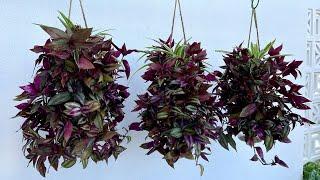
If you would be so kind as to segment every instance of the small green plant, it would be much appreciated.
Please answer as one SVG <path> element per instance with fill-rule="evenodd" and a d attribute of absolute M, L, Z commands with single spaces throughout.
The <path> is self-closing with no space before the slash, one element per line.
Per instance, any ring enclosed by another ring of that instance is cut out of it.
<path fill-rule="evenodd" d="M 320 161 L 316 161 L 318 162 L 309 162 L 304 165 L 303 172 L 303 180 L 320 180 Z"/>

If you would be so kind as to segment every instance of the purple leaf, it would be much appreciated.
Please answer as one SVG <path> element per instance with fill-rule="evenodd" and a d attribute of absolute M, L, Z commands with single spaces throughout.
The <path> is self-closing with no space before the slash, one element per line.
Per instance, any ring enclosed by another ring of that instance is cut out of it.
<path fill-rule="evenodd" d="M 45 52 L 45 48 L 42 46 L 36 46 L 38 45 L 34 46 L 34 48 L 29 50 L 33 51 L 32 52 L 38 53 Z"/>
<path fill-rule="evenodd" d="M 113 54 L 113 56 L 117 58 L 121 55 L 121 51 L 114 51 Z"/>
<path fill-rule="evenodd" d="M 297 61 L 295 60 L 288 65 L 291 69 L 296 69 L 304 62 L 302 61 Z"/>
<path fill-rule="evenodd" d="M 20 110 L 23 110 L 27 108 L 27 106 L 28 108 L 30 104 L 28 103 L 22 103 L 16 106 L 15 107 Z"/>
<path fill-rule="evenodd" d="M 193 145 L 194 144 L 193 137 L 189 135 L 185 135 L 184 138 L 189 148 L 191 148 Z"/>
<path fill-rule="evenodd" d="M 34 79 L 34 80 L 33 84 L 35 89 L 38 91 L 40 90 L 42 81 L 42 76 L 41 75 L 37 75 Z"/>
<path fill-rule="evenodd" d="M 285 162 L 278 158 L 280 157 L 276 156 L 275 157 L 275 162 L 281 166 L 288 168 L 290 167 L 285 163 Z"/>
<path fill-rule="evenodd" d="M 283 46 L 284 45 L 281 45 L 275 49 L 272 47 L 271 47 L 269 51 L 269 55 L 272 56 L 279 55 L 281 50 L 282 50 Z"/>
<path fill-rule="evenodd" d="M 81 115 L 82 114 L 81 109 L 82 108 L 77 107 L 76 108 L 68 109 L 65 110 L 64 113 L 69 116 L 73 117 L 77 117 Z"/>
<path fill-rule="evenodd" d="M 122 60 L 122 62 L 124 66 L 127 79 L 129 79 L 130 73 L 130 66 L 127 60 Z"/>
<path fill-rule="evenodd" d="M 258 161 L 259 160 L 257 154 L 256 154 L 249 160 L 254 161 Z"/>
<path fill-rule="evenodd" d="M 79 69 L 86 70 L 93 69 L 95 68 L 93 64 L 87 59 L 85 57 L 81 57 L 79 60 L 78 65 Z"/>
<path fill-rule="evenodd" d="M 28 94 L 32 96 L 34 96 L 38 94 L 38 92 L 36 88 L 35 88 L 33 84 L 31 84 L 24 86 L 20 86 L 21 90 L 22 89 Z"/>
<path fill-rule="evenodd" d="M 286 143 L 291 143 L 292 141 L 287 137 L 286 137 L 282 139 L 281 142 Z"/>
<path fill-rule="evenodd" d="M 50 55 L 51 55 L 61 59 L 64 60 L 68 59 L 70 57 L 70 53 L 62 51 L 53 51 L 47 54 Z"/>
<path fill-rule="evenodd" d="M 303 123 L 311 124 L 315 124 L 315 123 L 306 118 L 302 118 L 304 117 L 301 118 Z"/>
<path fill-rule="evenodd" d="M 293 101 L 298 104 L 302 104 L 308 102 L 312 102 L 310 100 L 302 96 L 292 96 Z"/>
<path fill-rule="evenodd" d="M 264 159 L 264 155 L 262 149 L 259 147 L 255 147 L 255 149 L 257 153 L 261 159 Z"/>
<path fill-rule="evenodd" d="M 66 32 L 65 32 L 61 30 L 56 28 L 43 25 L 39 25 L 42 29 L 50 35 L 52 39 L 65 39 L 69 38 L 69 37 Z"/>
<path fill-rule="evenodd" d="M 125 56 L 132 53 L 133 52 L 135 51 L 133 50 L 127 50 L 126 46 L 124 43 L 123 45 L 120 51 L 121 51 L 122 55 Z"/>
<path fill-rule="evenodd" d="M 141 148 L 145 149 L 149 149 L 153 147 L 154 147 L 154 143 L 152 140 L 151 142 L 145 143 L 140 146 Z"/>
<path fill-rule="evenodd" d="M 64 128 L 64 138 L 67 143 L 70 138 L 72 134 L 73 128 L 73 126 L 71 122 L 69 121 L 67 121 Z"/>
<path fill-rule="evenodd" d="M 256 112 L 257 108 L 256 104 L 254 103 L 252 104 L 251 104 L 242 109 L 242 112 L 240 113 L 240 117 L 247 117 L 251 115 Z"/>
<path fill-rule="evenodd" d="M 211 73 L 207 75 L 206 78 L 207 81 L 215 81 L 216 80 L 216 76 L 213 74 Z"/>
<path fill-rule="evenodd" d="M 207 157 L 204 153 L 201 153 L 200 155 L 202 158 L 203 159 L 208 162 L 209 162 L 208 158 Z"/>
<path fill-rule="evenodd" d="M 91 36 L 92 32 L 92 28 L 86 28 L 84 29 L 79 29 L 75 32 L 74 32 L 70 38 L 70 41 L 75 42 L 84 42 Z"/>
<path fill-rule="evenodd" d="M 194 44 L 191 44 L 187 50 L 187 53 L 190 55 L 192 55 L 200 53 L 202 50 L 200 46 L 201 46 L 201 44 L 196 42 L 192 43 Z"/>
<path fill-rule="evenodd" d="M 140 131 L 142 130 L 140 126 L 141 124 L 141 122 L 137 123 L 133 123 L 129 126 L 129 130 Z"/>

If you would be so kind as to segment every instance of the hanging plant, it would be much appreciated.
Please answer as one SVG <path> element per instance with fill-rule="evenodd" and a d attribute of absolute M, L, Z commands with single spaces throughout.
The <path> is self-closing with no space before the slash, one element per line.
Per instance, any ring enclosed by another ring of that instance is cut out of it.
<path fill-rule="evenodd" d="M 291 131 L 295 128 L 297 123 L 302 125 L 306 124 L 313 124 L 309 120 L 293 112 L 293 109 L 307 110 L 311 109 L 305 104 L 311 101 L 301 95 L 300 91 L 303 86 L 294 83 L 286 78 L 289 76 L 296 78 L 300 74 L 299 67 L 303 61 L 296 61 L 288 62 L 285 59 L 286 55 L 281 54 L 282 45 L 276 48 L 273 47 L 274 42 L 270 42 L 264 49 L 260 50 L 257 44 L 252 44 L 250 49 L 240 46 L 235 48 L 232 52 L 227 52 L 224 56 L 225 67 L 223 65 L 224 72 L 219 75 L 218 84 L 216 88 L 216 92 L 220 98 L 220 104 L 222 104 L 225 110 L 226 122 L 224 122 L 227 127 L 225 132 L 229 136 L 243 134 L 243 138 L 248 145 L 254 148 L 255 155 L 250 159 L 253 161 L 259 161 L 263 164 L 268 165 L 264 158 L 263 151 L 257 144 L 262 141 L 267 151 L 271 150 L 275 146 L 275 142 L 290 143 L 291 141 L 288 137 Z M 286 163 L 281 160 L 276 156 L 271 165 L 278 164 L 282 166 L 287 167 Z"/>
<path fill-rule="evenodd" d="M 197 163 L 203 172 L 203 167 L 198 164 L 199 157 L 208 161 L 207 156 L 210 151 L 210 140 L 216 140 L 220 129 L 217 126 L 215 98 L 208 90 L 211 86 L 210 83 L 215 79 L 215 75 L 205 73 L 206 65 L 206 51 L 200 47 L 200 43 L 182 44 L 181 43 L 175 44 L 171 37 L 166 41 L 160 40 L 157 45 L 151 47 L 151 51 L 145 52 L 148 61 L 147 70 L 141 77 L 152 84 L 148 87 L 148 92 L 138 96 L 137 105 L 133 111 L 140 111 L 141 122 L 131 124 L 130 130 L 143 131 L 147 131 L 150 141 L 141 145 L 142 148 L 149 150 L 147 156 L 156 151 L 163 155 L 168 164 L 173 167 L 175 162 L 177 162 L 180 158 L 195 159 Z"/>
<path fill-rule="evenodd" d="M 256 10 L 260 1 L 251 0 L 251 7 L 252 11 L 250 28 L 249 32 L 248 49 L 241 46 L 236 47 L 232 52 L 225 52 L 224 59 L 225 64 L 223 73 L 215 73 L 219 76 L 215 92 L 219 97 L 219 103 L 225 111 L 225 119 L 221 125 L 226 128 L 225 133 L 220 136 L 220 140 L 226 139 L 224 137 L 240 136 L 240 139 L 246 142 L 254 151 L 254 156 L 250 159 L 253 161 L 259 161 L 264 165 L 280 165 L 286 167 L 289 166 L 276 155 L 274 159 L 270 164 L 266 162 L 262 148 L 259 147 L 262 142 L 268 152 L 275 146 L 276 142 L 290 143 L 289 134 L 295 128 L 297 123 L 301 125 L 308 124 L 312 124 L 312 122 L 293 111 L 295 109 L 306 110 L 310 109 L 305 103 L 311 102 L 299 92 L 303 86 L 296 84 L 288 79 L 288 75 L 296 79 L 301 73 L 298 68 L 303 62 L 295 60 L 290 62 L 286 61 L 287 55 L 281 54 L 282 46 L 274 48 L 274 41 L 267 44 L 265 48 L 260 49 L 259 33 Z M 253 24 L 255 25 L 257 39 L 257 43 L 251 43 L 251 35 Z"/>
<path fill-rule="evenodd" d="M 147 156 L 155 152 L 159 152 L 170 166 L 174 168 L 174 164 L 181 158 L 195 160 L 196 165 L 200 167 L 201 176 L 204 172 L 204 168 L 199 162 L 200 157 L 208 162 L 207 156 L 211 151 L 209 145 L 211 140 L 216 140 L 221 129 L 217 124 L 218 122 L 219 109 L 215 103 L 216 98 L 213 94 L 208 92 L 211 85 L 210 83 L 215 80 L 215 75 L 210 73 L 206 73 L 207 65 L 206 61 L 207 52 L 201 48 L 200 43 L 187 43 L 181 8 L 180 1 L 176 0 L 170 37 L 165 41 L 160 39 L 157 44 L 149 48 L 149 51 L 144 51 L 144 56 L 147 56 L 146 61 L 148 64 L 141 68 L 147 68 L 146 72 L 141 76 L 145 81 L 150 83 L 146 93 L 138 96 L 137 105 L 133 111 L 140 112 L 141 121 L 132 123 L 129 128 L 131 130 L 148 132 L 147 139 L 149 140 L 140 147 L 148 150 Z M 172 37 L 174 28 L 177 5 L 179 8 L 180 16 L 184 38 L 184 43 L 179 42 L 176 45 Z"/>
<path fill-rule="evenodd" d="M 38 68 L 33 82 L 20 88 L 24 91 L 15 99 L 24 102 L 16 106 L 21 111 L 16 115 L 25 119 L 21 127 L 25 144 L 23 148 L 26 158 L 30 160 L 43 177 L 46 173 L 46 160 L 56 171 L 61 161 L 61 166 L 65 168 L 72 167 L 79 158 L 84 168 L 86 168 L 90 157 L 94 162 L 107 161 L 112 154 L 115 158 L 126 149 L 119 144 L 128 136 L 119 134 L 116 127 L 124 119 L 123 103 L 128 96 L 127 87 L 117 83 L 117 79 L 121 77 L 123 71 L 128 78 L 130 71 L 130 67 L 124 57 L 132 52 L 127 50 L 125 45 L 120 49 L 110 39 L 104 40 L 104 33 L 92 34 L 92 28 L 82 28 L 74 24 L 61 13 L 60 20 L 66 29 L 66 31 L 43 25 L 38 25 L 51 36 L 44 46 L 35 46 L 32 51 L 40 54 L 35 63 Z"/>

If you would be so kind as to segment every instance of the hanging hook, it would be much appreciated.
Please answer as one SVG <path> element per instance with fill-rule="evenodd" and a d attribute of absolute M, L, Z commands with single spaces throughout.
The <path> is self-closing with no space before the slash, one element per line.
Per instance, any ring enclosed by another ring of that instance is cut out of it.
<path fill-rule="evenodd" d="M 251 8 L 255 10 L 258 6 L 260 2 L 260 0 L 257 0 L 257 2 L 255 5 L 255 0 L 250 0 L 252 1 L 251 6 Z"/>

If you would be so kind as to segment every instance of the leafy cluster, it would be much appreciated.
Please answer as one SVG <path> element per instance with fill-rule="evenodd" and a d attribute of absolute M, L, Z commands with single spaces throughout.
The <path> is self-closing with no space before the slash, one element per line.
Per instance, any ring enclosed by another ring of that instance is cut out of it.
<path fill-rule="evenodd" d="M 294 83 L 285 77 L 292 76 L 296 79 L 300 72 L 297 68 L 301 65 L 302 61 L 285 62 L 286 55 L 281 55 L 282 46 L 273 49 L 274 42 L 270 42 L 264 49 L 260 50 L 257 45 L 252 44 L 250 49 L 241 47 L 241 45 L 233 50 L 233 52 L 227 52 L 224 57 L 225 66 L 223 66 L 224 72 L 219 75 L 218 84 L 216 88 L 216 93 L 220 98 L 219 103 L 224 109 L 227 120 L 222 123 L 226 126 L 226 134 L 236 136 L 242 134 L 245 142 L 250 146 L 254 148 L 255 154 L 251 160 L 255 161 L 259 161 L 263 164 L 267 165 L 261 148 L 255 145 L 262 140 L 267 151 L 273 148 L 276 142 L 290 143 L 288 136 L 290 131 L 294 129 L 297 123 L 302 125 L 306 123 L 313 123 L 308 120 L 293 112 L 292 109 L 306 110 L 310 108 L 305 104 L 311 101 L 304 97 L 299 92 L 303 86 Z M 276 156 L 271 165 L 278 164 L 287 167 L 285 163 Z"/>
<path fill-rule="evenodd" d="M 25 143 L 23 150 L 27 159 L 35 166 L 43 177 L 46 173 L 46 160 L 56 171 L 61 161 L 61 167 L 68 168 L 73 166 L 79 158 L 85 169 L 90 158 L 95 162 L 107 160 L 113 155 L 116 159 L 120 153 L 126 149 L 119 144 L 128 136 L 117 133 L 116 125 L 124 119 L 123 103 L 129 95 L 126 87 L 116 82 L 122 72 L 129 76 L 130 70 L 128 62 L 122 58 L 133 51 L 127 51 L 125 45 L 120 49 L 110 39 L 105 40 L 102 32 L 92 36 L 92 28 L 82 28 L 74 24 L 62 14 L 60 19 L 67 31 L 43 25 L 39 26 L 51 36 L 44 46 L 35 46 L 32 51 L 40 54 L 36 61 L 37 69 L 35 77 L 32 83 L 20 87 L 24 91 L 15 99 L 24 102 L 16 106 L 21 111 L 16 115 L 25 119 L 21 127 Z"/>
<path fill-rule="evenodd" d="M 217 109 L 215 103 L 216 97 L 208 92 L 212 81 L 215 80 L 215 75 L 210 73 L 205 73 L 206 66 L 205 63 L 207 52 L 200 47 L 200 43 L 184 44 L 178 43 L 176 45 L 171 37 L 167 41 L 159 40 L 157 45 L 150 48 L 151 50 L 146 52 L 147 58 L 147 70 L 142 76 L 143 79 L 151 83 L 146 93 L 138 96 L 139 98 L 136 102 L 137 105 L 134 111 L 140 111 L 141 122 L 131 124 L 130 129 L 138 131 L 144 130 L 148 132 L 148 137 L 152 140 L 141 145 L 142 148 L 149 150 L 148 155 L 156 151 L 162 154 L 169 165 L 174 167 L 174 163 L 181 158 L 194 159 L 198 162 L 200 157 L 207 161 L 207 156 L 210 149 L 208 146 L 211 140 L 216 140 L 220 130 L 217 126 Z M 197 163 L 202 170 L 204 168 Z"/>
<path fill-rule="evenodd" d="M 317 162 L 309 162 L 304 165 L 303 172 L 303 180 L 316 180 L 320 179 L 320 163 L 319 161 Z"/>

